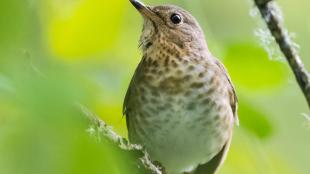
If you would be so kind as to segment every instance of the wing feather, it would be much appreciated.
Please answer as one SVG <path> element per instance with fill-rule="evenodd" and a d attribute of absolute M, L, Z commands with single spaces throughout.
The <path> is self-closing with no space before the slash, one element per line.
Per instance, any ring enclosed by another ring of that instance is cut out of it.
<path fill-rule="evenodd" d="M 232 135 L 232 131 L 230 137 L 219 153 L 209 161 L 207 163 L 199 165 L 195 171 L 194 170 L 194 174 L 215 174 L 218 170 L 218 169 L 224 161 L 228 152 L 231 142 Z M 223 71 L 228 82 L 230 86 L 229 92 L 230 98 L 230 103 L 231 107 L 234 117 L 236 124 L 239 125 L 238 114 L 237 116 L 238 104 L 238 99 L 232 82 L 231 79 L 228 74 L 226 69 L 222 63 L 217 60 L 215 61 L 216 65 Z"/>
<path fill-rule="evenodd" d="M 228 74 L 226 69 L 222 63 L 217 60 L 216 59 L 216 63 L 219 67 L 224 73 L 230 86 L 229 94 L 230 96 L 230 102 L 231 108 L 233 112 L 235 121 L 235 122 L 239 127 L 239 123 L 238 112 L 237 114 L 238 110 L 238 100 L 234 86 L 229 75 Z"/>
<path fill-rule="evenodd" d="M 131 140 L 130 136 L 130 132 L 129 130 L 131 129 L 129 117 L 130 117 L 130 112 L 131 108 L 130 107 L 130 101 L 133 94 L 132 94 L 135 87 L 135 80 L 138 73 L 141 69 L 141 62 L 140 62 L 137 67 L 131 80 L 126 93 L 123 104 L 123 115 L 127 116 L 126 117 L 126 122 L 128 133 L 129 140 L 130 138 Z"/>

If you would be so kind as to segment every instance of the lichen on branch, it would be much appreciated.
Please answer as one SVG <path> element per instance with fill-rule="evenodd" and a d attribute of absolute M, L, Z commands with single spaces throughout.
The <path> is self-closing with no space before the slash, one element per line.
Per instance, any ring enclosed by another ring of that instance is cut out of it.
<path fill-rule="evenodd" d="M 300 57 L 296 48 L 296 44 L 293 42 L 284 26 L 283 22 L 283 18 L 279 9 L 276 3 L 272 0 L 254 0 L 255 5 L 256 5 L 260 12 L 262 17 L 267 25 L 272 35 L 279 46 L 280 49 L 286 58 L 289 64 L 304 95 L 307 101 L 309 108 L 310 106 L 310 76 L 303 63 Z"/>
<path fill-rule="evenodd" d="M 82 111 L 82 112 L 90 121 L 90 126 L 87 130 L 87 131 L 90 135 L 91 136 L 96 138 L 98 142 L 101 142 L 103 138 L 104 139 L 108 140 L 114 144 L 116 146 L 122 150 L 130 152 L 137 154 L 137 153 L 141 154 L 137 160 L 142 165 L 138 165 L 135 167 L 139 168 L 141 166 L 143 166 L 146 172 L 153 174 L 162 174 L 161 168 L 154 164 L 152 162 L 148 154 L 141 145 L 133 144 L 129 143 L 126 139 L 119 135 L 114 131 L 113 131 L 112 127 L 108 125 L 95 114 L 91 112 L 88 108 L 81 104 L 77 103 L 78 108 Z"/>

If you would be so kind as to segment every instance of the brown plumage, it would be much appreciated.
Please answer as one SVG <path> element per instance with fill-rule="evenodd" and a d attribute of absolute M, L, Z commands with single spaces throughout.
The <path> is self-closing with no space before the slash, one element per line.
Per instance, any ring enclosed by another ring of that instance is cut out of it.
<path fill-rule="evenodd" d="M 124 103 L 124 113 L 126 117 L 130 142 L 144 145 L 152 160 L 160 162 L 164 166 L 166 174 L 181 174 L 185 173 L 206 174 L 214 174 L 224 160 L 230 145 L 234 120 L 237 121 L 237 98 L 231 81 L 224 67 L 208 50 L 203 32 L 195 18 L 186 11 L 178 7 L 169 5 L 152 7 L 146 6 L 135 0 L 131 0 L 132 4 L 137 8 L 144 18 L 144 25 L 140 41 L 143 57 L 136 70 L 129 86 Z"/>

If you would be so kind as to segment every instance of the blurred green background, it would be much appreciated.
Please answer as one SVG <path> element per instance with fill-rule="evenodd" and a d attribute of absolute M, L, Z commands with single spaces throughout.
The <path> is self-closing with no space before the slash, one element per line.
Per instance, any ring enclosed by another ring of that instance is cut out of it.
<path fill-rule="evenodd" d="M 142 26 L 142 19 L 128 0 L 0 0 L 0 174 L 103 174 L 142 173 L 135 168 L 133 157 L 120 151 L 109 142 L 104 140 L 99 143 L 86 132 L 90 124 L 87 119 L 76 106 L 75 103 L 81 103 L 97 114 L 120 134 L 126 138 L 125 120 L 122 116 L 122 103 L 128 84 L 141 55 L 137 46 Z M 310 122 L 305 118 L 309 110 L 293 76 L 286 63 L 264 30 L 264 26 L 250 0 L 237 0 L 233 1 L 221 0 L 147 0 L 146 4 L 176 4 L 190 11 L 202 25 L 211 51 L 224 62 L 230 73 L 237 89 L 240 103 L 239 114 L 241 127 L 236 127 L 232 146 L 226 162 L 218 174 L 308 174 L 310 170 Z M 279 0 L 288 29 L 295 32 L 295 40 L 300 46 L 300 53 L 306 66 L 310 71 L 310 43 L 310 14 L 309 10 L 310 0 Z M 269 49 L 269 54 L 263 49 L 264 47 Z"/>

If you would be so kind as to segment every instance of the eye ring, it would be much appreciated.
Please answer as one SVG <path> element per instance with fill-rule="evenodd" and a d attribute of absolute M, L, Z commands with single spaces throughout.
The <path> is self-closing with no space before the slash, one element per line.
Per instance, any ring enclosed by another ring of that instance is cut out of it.
<path fill-rule="evenodd" d="M 174 24 L 180 24 L 182 22 L 182 18 L 181 15 L 177 14 L 178 13 L 173 13 L 170 18 L 171 22 Z"/>

